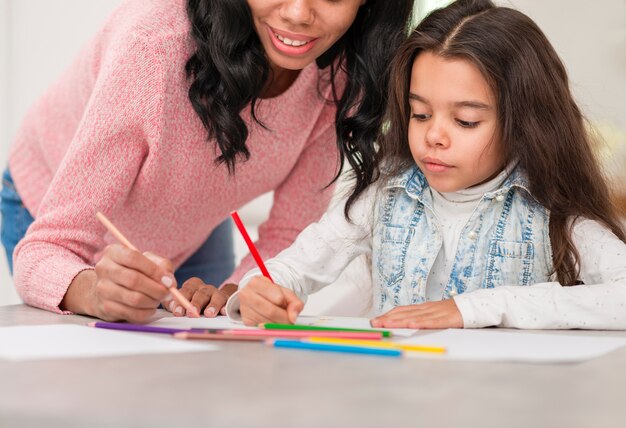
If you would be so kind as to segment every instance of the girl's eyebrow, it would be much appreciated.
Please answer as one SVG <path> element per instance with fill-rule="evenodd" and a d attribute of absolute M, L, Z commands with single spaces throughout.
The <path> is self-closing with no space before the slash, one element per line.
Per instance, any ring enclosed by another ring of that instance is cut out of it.
<path fill-rule="evenodd" d="M 454 105 L 456 107 L 465 107 L 478 109 L 483 110 L 489 110 L 492 108 L 489 105 L 478 101 L 461 101 L 459 102 L 455 102 Z"/>
<path fill-rule="evenodd" d="M 473 101 L 470 100 L 466 101 L 460 101 L 453 103 L 456 108 L 463 107 L 472 108 L 482 110 L 489 110 L 493 108 L 489 105 L 479 101 Z M 427 99 L 426 99 L 421 96 L 411 92 L 409 92 L 409 101 L 414 100 L 426 104 L 430 104 Z"/>
<path fill-rule="evenodd" d="M 409 100 L 413 100 L 421 102 L 425 104 L 429 104 L 428 101 L 424 98 L 414 93 L 410 92 L 409 93 Z"/>

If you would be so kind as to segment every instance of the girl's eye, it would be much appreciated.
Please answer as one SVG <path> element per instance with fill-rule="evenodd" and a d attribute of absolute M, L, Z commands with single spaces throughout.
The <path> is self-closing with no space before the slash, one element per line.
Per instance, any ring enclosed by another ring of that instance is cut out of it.
<path fill-rule="evenodd" d="M 473 128 L 477 127 L 480 122 L 473 122 L 465 121 L 458 119 L 456 119 L 457 123 L 462 127 L 467 128 Z"/>
<path fill-rule="evenodd" d="M 412 114 L 412 116 L 411 117 L 419 121 L 424 121 L 428 120 L 431 116 L 432 115 L 424 114 Z"/>

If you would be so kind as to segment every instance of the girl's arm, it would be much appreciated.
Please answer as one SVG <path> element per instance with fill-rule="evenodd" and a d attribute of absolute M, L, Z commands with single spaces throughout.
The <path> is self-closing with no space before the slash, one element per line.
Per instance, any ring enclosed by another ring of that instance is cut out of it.
<path fill-rule="evenodd" d="M 505 286 L 492 289 L 481 290 L 453 297 L 462 315 L 465 328 L 473 328 L 495 326 L 530 329 L 587 329 L 622 330 L 626 329 L 626 244 L 618 239 L 610 230 L 594 221 L 588 220 L 580 220 L 573 227 L 573 241 L 580 255 L 581 265 L 580 276 L 585 285 L 563 287 L 558 282 L 542 283 L 527 287 L 515 286 Z"/>
<path fill-rule="evenodd" d="M 350 210 L 351 222 L 344 217 L 345 200 L 334 205 L 320 220 L 304 229 L 291 246 L 280 253 L 274 258 L 266 261 L 266 266 L 275 283 L 294 292 L 299 299 L 306 301 L 306 296 L 317 291 L 336 280 L 350 262 L 360 255 L 371 253 L 372 216 L 375 199 L 375 186 L 371 186 L 357 201 Z M 239 320 L 239 291 L 229 298 L 226 308 L 227 313 L 232 319 Z M 240 290 L 247 286 L 251 279 L 262 274 L 259 269 L 253 269 L 242 278 L 239 286 Z"/>

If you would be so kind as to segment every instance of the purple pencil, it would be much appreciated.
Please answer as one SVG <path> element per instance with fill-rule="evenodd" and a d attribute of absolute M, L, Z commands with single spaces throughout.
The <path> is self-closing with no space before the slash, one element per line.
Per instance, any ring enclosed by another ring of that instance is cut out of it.
<path fill-rule="evenodd" d="M 156 333 L 167 334 L 173 334 L 181 332 L 200 331 L 207 331 L 204 329 L 187 329 L 163 327 L 152 326 L 135 324 L 107 322 L 97 321 L 99 322 L 91 322 L 86 325 L 92 327 L 116 330 L 125 331 Z"/>

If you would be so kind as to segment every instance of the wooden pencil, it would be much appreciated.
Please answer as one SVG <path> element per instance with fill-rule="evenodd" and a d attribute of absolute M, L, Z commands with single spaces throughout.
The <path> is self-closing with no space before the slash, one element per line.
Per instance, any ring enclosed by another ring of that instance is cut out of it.
<path fill-rule="evenodd" d="M 128 248 L 135 251 L 139 251 L 113 224 L 103 213 L 97 211 L 96 217 L 115 238 L 121 243 Z M 168 288 L 173 297 L 189 312 L 198 314 L 198 310 L 182 294 L 176 287 L 173 286 Z"/>

